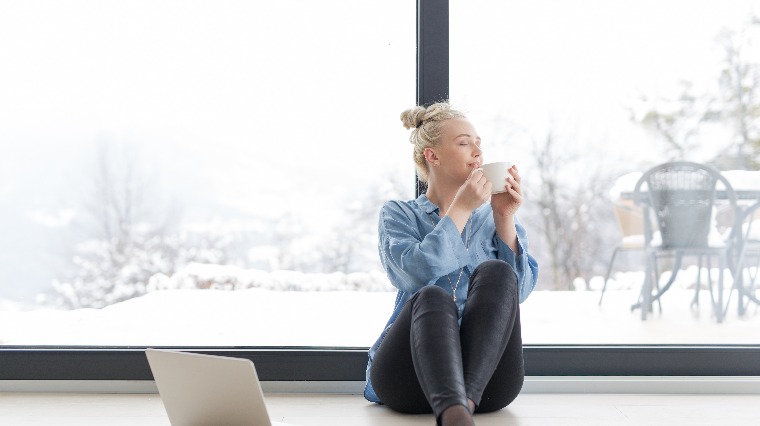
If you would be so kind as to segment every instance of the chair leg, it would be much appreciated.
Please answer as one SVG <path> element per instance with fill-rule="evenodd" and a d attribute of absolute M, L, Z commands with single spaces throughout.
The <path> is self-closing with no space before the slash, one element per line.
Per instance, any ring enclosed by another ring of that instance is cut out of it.
<path fill-rule="evenodd" d="M 715 309 L 716 313 L 716 319 L 718 323 L 722 323 L 724 318 L 723 299 L 723 292 L 724 264 L 724 255 L 719 255 L 718 258 L 719 269 L 718 286 L 718 302 Z"/>
<path fill-rule="evenodd" d="M 736 273 L 738 277 L 732 288 L 737 290 L 737 302 L 738 308 L 737 312 L 740 317 L 745 315 L 752 302 L 760 307 L 760 298 L 758 298 L 758 276 L 760 276 L 760 257 L 753 257 L 755 266 L 746 266 Z M 747 281 L 744 280 L 744 268 L 746 268 L 747 276 Z M 730 293 L 729 300 L 726 302 L 727 310 L 730 303 Z"/>
<path fill-rule="evenodd" d="M 744 268 L 738 268 L 738 271 L 735 272 L 734 285 L 732 291 L 736 288 L 737 294 L 738 305 L 737 308 L 738 316 L 743 316 L 744 312 L 743 294 L 745 289 L 744 286 Z M 748 271 L 749 278 L 752 279 L 751 271 Z"/>
<path fill-rule="evenodd" d="M 707 282 L 710 298 L 713 307 L 715 306 L 716 302 L 715 295 L 713 290 L 713 286 L 711 270 L 711 256 L 707 255 L 707 278 L 708 276 Z M 719 276 L 720 278 L 720 274 L 719 272 Z M 720 259 L 719 262 L 720 264 Z"/>
<path fill-rule="evenodd" d="M 698 270 L 696 282 L 695 291 L 694 297 L 691 303 L 691 307 L 699 307 L 699 294 L 701 290 L 701 281 L 702 259 L 702 255 L 698 255 Z"/>
<path fill-rule="evenodd" d="M 681 252 L 676 252 L 671 274 L 668 280 L 664 286 L 660 289 L 659 282 L 659 276 L 657 270 L 657 255 L 654 256 L 654 267 L 655 273 L 654 280 L 656 293 L 652 297 L 652 302 L 657 301 L 660 308 L 660 313 L 662 313 L 661 301 L 661 297 L 672 285 L 675 281 L 680 270 L 683 256 Z"/>
<path fill-rule="evenodd" d="M 756 266 L 753 268 L 751 267 L 747 268 L 748 282 L 745 283 L 743 273 L 743 268 L 737 273 L 738 279 L 735 283 L 734 287 L 737 289 L 738 309 L 738 315 L 743 316 L 748 308 L 750 303 L 755 303 L 760 305 L 760 299 L 756 298 L 757 279 L 760 274 L 760 266 Z M 754 275 L 752 271 L 754 268 Z"/>
<path fill-rule="evenodd" d="M 614 262 L 618 252 L 622 249 L 618 245 L 614 250 L 609 263 L 605 276 L 604 283 L 598 305 L 601 306 L 603 298 L 608 282 Z"/>
<path fill-rule="evenodd" d="M 760 266 L 755 268 L 755 272 L 754 275 L 751 275 L 750 283 L 744 287 L 742 292 L 743 298 L 747 298 L 746 304 L 743 303 L 744 309 L 741 314 L 743 314 L 749 306 L 750 301 L 760 306 L 760 300 L 757 296 L 757 279 L 760 274 Z"/>
<path fill-rule="evenodd" d="M 659 281 L 660 277 L 659 266 L 656 255 L 654 257 L 653 269 L 654 271 L 654 290 L 656 290 L 659 294 L 660 290 Z M 658 309 L 661 315 L 662 311 L 662 304 L 660 298 L 657 298 L 656 300 L 658 304 Z"/>
<path fill-rule="evenodd" d="M 745 307 L 745 312 L 748 308 L 750 302 L 760 305 L 760 298 L 757 297 L 757 293 L 756 282 L 754 279 L 752 286 L 744 289 L 744 296 L 747 300 Z M 758 276 L 756 274 L 755 278 Z"/>
<path fill-rule="evenodd" d="M 654 263 L 656 263 L 655 255 L 650 253 L 647 257 L 645 279 L 643 284 L 640 298 L 641 318 L 642 320 L 646 320 L 648 312 L 651 308 L 652 298 L 652 293 L 653 281 L 657 278 L 652 276 L 655 270 Z M 631 308 L 635 309 L 636 305 Z"/>

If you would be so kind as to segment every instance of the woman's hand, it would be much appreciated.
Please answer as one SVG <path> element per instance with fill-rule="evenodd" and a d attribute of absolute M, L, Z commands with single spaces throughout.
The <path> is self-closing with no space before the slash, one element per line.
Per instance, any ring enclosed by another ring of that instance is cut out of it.
<path fill-rule="evenodd" d="M 516 212 L 522 203 L 521 182 L 521 178 L 515 165 L 509 168 L 510 175 L 507 179 L 505 186 L 506 192 L 495 194 L 491 197 L 491 204 L 495 219 L 510 217 L 514 216 Z"/>
<path fill-rule="evenodd" d="M 515 224 L 515 220 L 514 216 L 522 202 L 522 195 L 520 186 L 521 180 L 517 169 L 514 165 L 508 170 L 511 176 L 507 178 L 505 186 L 506 192 L 495 194 L 491 198 L 491 203 L 496 230 L 498 235 L 516 255 L 520 255 L 519 248 L 519 244 Z"/>
<path fill-rule="evenodd" d="M 457 192 L 452 203 L 451 207 L 457 207 L 471 213 L 486 202 L 491 193 L 492 185 L 486 178 L 481 169 L 475 169 Z"/>
<path fill-rule="evenodd" d="M 460 232 L 463 230 L 473 211 L 485 203 L 491 194 L 492 185 L 485 177 L 481 169 L 475 169 L 470 175 L 464 183 L 458 190 L 450 206 L 446 211 L 445 215 L 452 218 Z"/>

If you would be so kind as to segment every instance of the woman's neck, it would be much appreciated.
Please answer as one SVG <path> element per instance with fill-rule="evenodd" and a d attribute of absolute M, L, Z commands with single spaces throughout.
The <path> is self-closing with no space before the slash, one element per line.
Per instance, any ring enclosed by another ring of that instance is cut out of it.
<path fill-rule="evenodd" d="M 445 216 L 454 199 L 459 188 L 459 186 L 451 185 L 444 185 L 441 183 L 432 180 L 428 182 L 428 187 L 426 193 L 427 198 L 434 204 L 439 207 L 441 217 Z"/>

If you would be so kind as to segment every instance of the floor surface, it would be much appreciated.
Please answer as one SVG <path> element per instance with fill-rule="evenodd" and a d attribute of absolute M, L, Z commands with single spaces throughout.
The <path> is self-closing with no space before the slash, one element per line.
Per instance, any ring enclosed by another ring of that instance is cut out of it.
<path fill-rule="evenodd" d="M 578 394 L 522 394 L 512 405 L 498 412 L 475 416 L 476 424 L 480 426 L 544 426 L 549 425 L 590 426 L 645 425 L 649 426 L 710 425 L 760 425 L 760 395 L 680 395 Z M 4 393 L 0 393 L 0 424 L 11 426 L 42 425 L 75 425 L 80 426 L 99 425 L 170 425 L 160 399 L 156 394 Z M 404 415 L 395 413 L 384 407 L 368 403 L 359 395 L 309 394 L 268 394 L 266 398 L 272 420 L 303 426 L 396 426 L 435 425 L 432 415 Z"/>

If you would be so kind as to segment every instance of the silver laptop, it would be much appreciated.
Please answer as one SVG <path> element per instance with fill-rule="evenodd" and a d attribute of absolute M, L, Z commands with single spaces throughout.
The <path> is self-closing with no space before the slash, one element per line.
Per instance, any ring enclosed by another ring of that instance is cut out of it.
<path fill-rule="evenodd" d="M 145 352 L 159 392 L 172 426 L 223 425 L 289 426 L 285 423 L 272 422 L 269 417 L 261 388 L 253 362 L 246 359 L 196 354 L 165 350 L 147 349 Z"/>

